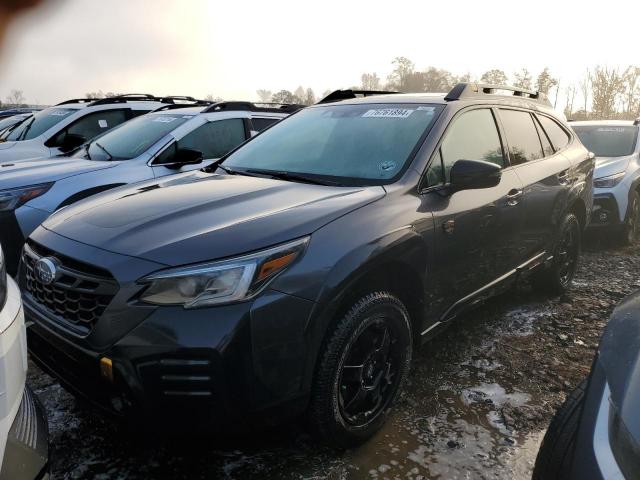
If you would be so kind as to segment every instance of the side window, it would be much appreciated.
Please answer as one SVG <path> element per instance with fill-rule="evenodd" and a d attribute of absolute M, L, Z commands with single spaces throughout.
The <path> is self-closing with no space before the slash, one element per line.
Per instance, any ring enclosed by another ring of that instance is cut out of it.
<path fill-rule="evenodd" d="M 60 145 L 66 133 L 79 135 L 88 141 L 97 136 L 125 122 L 128 118 L 126 110 L 107 110 L 88 114 L 68 126 L 54 137 L 53 145 Z"/>
<path fill-rule="evenodd" d="M 450 179 L 450 169 L 457 160 L 482 160 L 504 167 L 505 163 L 502 147 L 495 120 L 491 110 L 485 108 L 468 111 L 457 118 L 447 132 L 441 145 L 427 172 L 427 179 L 430 185 L 440 183 L 442 178 L 447 184 Z"/>
<path fill-rule="evenodd" d="M 271 126 L 281 120 L 278 118 L 253 118 L 251 119 L 253 130 L 260 132 Z"/>
<path fill-rule="evenodd" d="M 523 111 L 501 109 L 500 114 L 505 132 L 510 154 L 511 163 L 515 165 L 539 159 L 544 157 L 541 143 L 534 123 L 530 113 Z"/>
<path fill-rule="evenodd" d="M 555 152 L 546 133 L 536 118 L 535 123 L 542 145 L 545 157 L 552 156 Z"/>
<path fill-rule="evenodd" d="M 566 131 L 559 125 L 553 120 L 543 115 L 536 115 L 542 125 L 556 151 L 560 150 L 566 146 L 570 142 L 570 137 Z"/>
<path fill-rule="evenodd" d="M 209 122 L 205 123 L 176 142 L 162 152 L 156 159 L 154 164 L 172 163 L 177 149 L 187 149 L 196 150 L 202 152 L 204 159 L 210 159 L 219 158 L 223 156 L 241 143 L 246 139 L 245 134 L 244 121 L 241 119 L 229 119 Z"/>

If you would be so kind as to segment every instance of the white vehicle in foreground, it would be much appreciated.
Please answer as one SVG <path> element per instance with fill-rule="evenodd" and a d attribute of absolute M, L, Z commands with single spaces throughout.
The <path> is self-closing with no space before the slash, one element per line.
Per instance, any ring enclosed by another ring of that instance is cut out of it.
<path fill-rule="evenodd" d="M 640 146 L 639 131 L 640 119 L 633 121 L 616 121 L 612 120 L 571 122 L 570 125 L 577 134 L 584 146 L 596 155 L 596 166 L 594 176 L 594 205 L 590 227 L 607 227 L 615 230 L 624 244 L 631 244 L 640 238 Z"/>
<path fill-rule="evenodd" d="M 0 247 L 0 480 L 38 480 L 48 478 L 48 435 L 47 420 L 43 409 L 34 393 L 25 384 L 27 365 L 27 356 L 26 333 L 20 293 L 15 283 L 6 273 L 2 251 Z"/>

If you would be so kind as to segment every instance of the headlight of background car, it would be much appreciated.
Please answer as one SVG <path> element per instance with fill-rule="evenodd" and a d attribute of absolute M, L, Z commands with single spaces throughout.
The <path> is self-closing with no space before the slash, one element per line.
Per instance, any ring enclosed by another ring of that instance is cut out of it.
<path fill-rule="evenodd" d="M 283 271 L 302 255 L 310 238 L 306 237 L 256 253 L 227 260 L 177 268 L 161 271 L 143 278 L 138 282 L 149 285 L 139 298 L 144 302 L 157 305 L 182 305 L 186 308 L 195 308 L 239 301 L 251 298 L 258 293 L 277 275 Z"/>
<path fill-rule="evenodd" d="M 0 212 L 5 211 L 12 211 L 29 201 L 46 193 L 54 183 L 47 183 L 43 184 L 4 190 L 0 190 Z"/>
<path fill-rule="evenodd" d="M 594 180 L 594 186 L 597 188 L 612 188 L 619 184 L 625 176 L 625 171 L 617 174 L 605 177 L 598 178 Z"/>

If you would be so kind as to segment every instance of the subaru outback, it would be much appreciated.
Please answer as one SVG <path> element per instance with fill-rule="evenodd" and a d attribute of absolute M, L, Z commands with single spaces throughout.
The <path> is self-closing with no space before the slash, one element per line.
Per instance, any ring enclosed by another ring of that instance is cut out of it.
<path fill-rule="evenodd" d="M 294 114 L 256 136 L 208 168 L 111 190 L 69 206 L 52 215 L 31 235 L 24 248 L 20 272 L 29 327 L 29 347 L 34 360 L 70 390 L 119 415 L 182 426 L 233 425 L 254 420 L 272 423 L 304 414 L 320 439 L 344 447 L 365 441 L 382 426 L 408 374 L 414 347 L 438 333 L 466 310 L 526 277 L 537 287 L 556 294 L 569 289 L 579 256 L 581 232 L 591 216 L 594 158 L 539 93 L 504 87 L 461 83 L 446 95 L 396 94 L 359 97 L 348 91 Z"/>

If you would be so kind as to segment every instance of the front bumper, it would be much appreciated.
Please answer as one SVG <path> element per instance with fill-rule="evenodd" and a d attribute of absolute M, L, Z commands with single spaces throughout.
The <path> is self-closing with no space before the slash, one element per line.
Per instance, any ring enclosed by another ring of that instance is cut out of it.
<path fill-rule="evenodd" d="M 43 408 L 36 396 L 30 389 L 26 386 L 19 410 L 9 432 L 0 475 L 0 480 L 39 480 L 48 478 L 48 426 L 46 416 Z"/>
<path fill-rule="evenodd" d="M 26 281 L 24 263 L 20 275 L 26 319 L 28 323 L 28 344 L 32 359 L 61 382 L 67 389 L 114 414 L 158 422 L 192 427 L 244 421 L 248 418 L 266 417 L 277 422 L 281 416 L 295 416 L 307 405 L 310 340 L 307 326 L 315 304 L 308 300 L 271 290 L 266 291 L 252 301 L 209 308 L 186 310 L 181 307 L 155 307 L 137 301 L 141 287 L 135 281 L 162 266 L 143 260 L 112 253 L 72 241 L 41 228 L 31 238 L 63 261 L 63 266 L 99 268 L 119 283 L 118 290 L 96 322 L 81 330 L 44 305 L 31 294 Z"/>
<path fill-rule="evenodd" d="M 589 227 L 593 228 L 612 227 L 617 227 L 623 225 L 624 221 L 624 215 L 621 216 L 619 203 L 617 197 L 612 193 L 598 193 L 594 195 L 593 208 L 591 214 L 591 221 Z"/>

